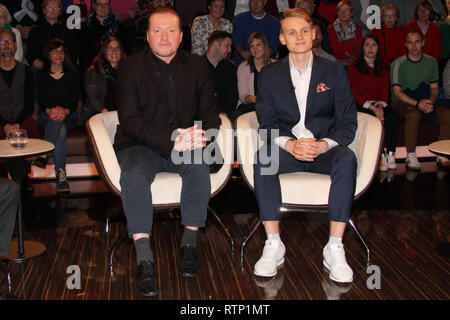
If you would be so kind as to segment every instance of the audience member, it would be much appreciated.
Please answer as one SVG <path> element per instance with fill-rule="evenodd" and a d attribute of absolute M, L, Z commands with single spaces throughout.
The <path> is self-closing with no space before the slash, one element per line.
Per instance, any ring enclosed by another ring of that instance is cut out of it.
<path fill-rule="evenodd" d="M 15 36 L 11 30 L 3 29 L 0 32 L 0 139 L 4 139 L 8 137 L 9 132 L 19 129 L 26 129 L 30 138 L 39 138 L 39 134 L 36 122 L 32 116 L 34 108 L 34 87 L 33 74 L 30 68 L 19 61 L 15 60 L 15 54 L 17 46 Z M 7 161 L 7 168 L 12 178 L 21 185 L 24 190 L 28 185 L 27 174 L 29 168 L 24 158 L 19 158 Z"/>
<path fill-rule="evenodd" d="M 422 116 L 431 123 L 439 123 L 440 127 L 439 134 L 439 140 L 450 139 L 450 109 L 445 107 L 434 105 L 439 93 L 438 82 L 438 69 L 436 60 L 433 57 L 423 54 L 424 41 L 423 34 L 419 31 L 413 30 L 407 33 L 405 45 L 407 53 L 395 60 L 391 65 L 392 107 L 398 116 L 405 119 L 405 124 L 404 131 L 406 148 L 408 153 L 406 161 L 407 168 L 414 170 L 420 170 L 421 167 L 415 152 L 419 130 L 419 124 Z M 446 158 L 438 157 L 438 163 L 444 163 L 448 161 Z"/>
<path fill-rule="evenodd" d="M 431 21 L 431 13 L 433 12 L 433 8 L 428 0 L 420 0 L 417 5 L 414 14 L 415 20 L 409 22 L 405 27 L 405 33 L 414 30 L 421 31 L 424 36 L 424 40 L 425 44 L 423 49 L 423 53 L 430 55 L 438 61 L 440 57 L 442 49 L 441 38 L 439 27 Z"/>
<path fill-rule="evenodd" d="M 214 92 L 218 100 L 218 102 L 221 112 L 225 113 L 231 118 L 236 109 L 238 99 L 237 82 L 236 68 L 228 58 L 229 54 L 231 53 L 232 35 L 225 31 L 217 30 L 212 32 L 208 39 L 208 48 L 205 57 L 208 63 L 211 73 L 213 81 Z"/>
<path fill-rule="evenodd" d="M 320 29 L 320 32 L 322 36 L 321 46 L 323 50 L 327 51 L 329 54 L 333 54 L 333 52 L 329 39 L 327 28 L 330 23 L 325 19 L 318 14 L 316 5 L 315 0 L 297 0 L 294 7 L 304 9 L 313 19 L 314 25 L 318 25 Z"/>
<path fill-rule="evenodd" d="M 115 37 L 111 37 L 104 42 L 99 52 L 93 61 L 93 63 L 86 72 L 84 80 L 84 87 L 86 94 L 86 99 L 81 112 L 80 121 L 83 125 L 92 115 L 99 113 L 116 110 L 117 106 L 115 100 L 114 82 L 118 68 L 119 62 L 126 57 L 124 49 L 119 40 Z"/>
<path fill-rule="evenodd" d="M 216 30 L 222 30 L 232 34 L 233 32 L 233 26 L 231 22 L 223 17 L 226 5 L 226 0 L 207 0 L 207 6 L 209 13 L 206 15 L 195 18 L 192 25 L 191 32 L 191 53 L 201 56 L 205 54 L 208 48 L 208 39 L 211 33 Z"/>
<path fill-rule="evenodd" d="M 20 200 L 20 189 L 18 185 L 13 181 L 4 178 L 0 178 L 0 258 L 7 258 L 8 256 L 13 233 L 16 220 L 16 216 L 19 208 Z"/>
<path fill-rule="evenodd" d="M 235 51 L 234 62 L 238 63 L 249 58 L 251 54 L 248 49 L 248 37 L 254 32 L 262 32 L 267 38 L 273 55 L 277 54 L 279 43 L 279 34 L 280 30 L 279 21 L 274 17 L 266 13 L 265 8 L 266 0 L 248 0 L 250 11 L 242 13 L 235 17 L 234 23 L 233 44 Z"/>
<path fill-rule="evenodd" d="M 399 15 L 399 11 L 397 6 L 392 3 L 384 5 L 381 9 L 381 16 L 382 24 L 380 29 L 373 29 L 372 32 L 380 41 L 380 49 L 383 59 L 384 63 L 388 66 L 390 66 L 391 62 L 402 55 L 404 55 L 406 52 L 404 44 L 405 40 L 405 34 L 404 30 L 396 25 Z"/>
<path fill-rule="evenodd" d="M 109 38 L 113 36 L 119 39 L 125 50 L 128 54 L 129 46 L 129 41 L 127 31 L 125 27 L 115 16 L 111 9 L 111 0 L 93 0 L 93 6 L 94 12 L 89 17 L 86 28 L 85 43 L 82 66 L 81 70 L 84 71 L 91 64 L 93 59 L 99 51 L 103 43 Z"/>
<path fill-rule="evenodd" d="M 358 55 L 360 49 L 362 38 L 362 28 L 352 20 L 353 12 L 353 7 L 350 0 L 341 0 L 336 7 L 337 18 L 333 24 L 329 25 L 327 29 L 333 53 L 337 60 L 345 65 L 348 65 L 352 59 Z"/>
<path fill-rule="evenodd" d="M 236 118 L 240 115 L 255 110 L 256 98 L 258 91 L 258 77 L 262 68 L 276 60 L 271 60 L 271 49 L 265 35 L 259 32 L 256 32 L 251 34 L 248 40 L 248 44 L 250 55 L 248 59 L 240 64 L 237 72 L 238 84 L 238 88 L 240 103 L 233 117 L 231 118 Z"/>
<path fill-rule="evenodd" d="M 4 28 L 12 31 L 15 37 L 15 41 L 17 49 L 16 48 L 15 59 L 18 61 L 22 62 L 23 58 L 23 49 L 22 38 L 21 34 L 19 30 L 11 26 L 12 18 L 8 10 L 4 5 L 0 4 L 0 29 Z"/>
<path fill-rule="evenodd" d="M 415 19 L 414 15 L 416 6 L 418 1 L 406 0 L 380 0 L 379 6 L 382 6 L 386 4 L 392 3 L 396 5 L 399 9 L 400 15 L 399 13 L 398 25 L 403 28 L 407 23 Z M 442 19 L 440 18 L 445 17 L 445 11 L 443 6 L 441 0 L 429 0 L 433 8 L 433 13 L 432 21 L 436 21 Z"/>
<path fill-rule="evenodd" d="M 314 23 L 313 28 L 314 29 L 316 35 L 314 40 L 313 41 L 313 45 L 312 52 L 316 55 L 327 59 L 332 61 L 336 61 L 336 58 L 332 55 L 327 52 L 322 48 L 323 36 L 322 30 L 320 26 Z"/>
<path fill-rule="evenodd" d="M 27 47 L 26 58 L 29 65 L 36 69 L 41 69 L 44 65 L 43 58 L 44 49 L 51 39 L 57 38 L 65 40 L 70 49 L 69 51 L 71 60 L 76 62 L 78 58 L 78 44 L 73 35 L 73 33 L 68 31 L 62 21 L 61 10 L 61 4 L 60 0 L 44 0 L 42 4 L 43 6 L 43 17 L 38 20 L 31 30 L 27 42 Z"/>
<path fill-rule="evenodd" d="M 44 131 L 44 139 L 54 144 L 55 148 L 52 154 L 55 165 L 55 170 L 57 189 L 58 192 L 69 192 L 69 184 L 67 183 L 65 167 L 66 163 L 66 152 L 67 146 L 66 141 L 67 131 L 77 125 L 78 116 L 76 111 L 79 94 L 79 76 L 77 70 L 72 68 L 72 64 L 68 55 L 68 49 L 65 43 L 60 39 L 52 39 L 47 45 L 44 52 L 44 67 L 36 74 L 39 103 L 38 124 L 39 129 Z"/>
<path fill-rule="evenodd" d="M 379 39 L 374 35 L 369 33 L 363 38 L 362 49 L 356 59 L 350 65 L 347 71 L 350 83 L 358 111 L 374 115 L 383 123 L 385 130 L 385 143 L 386 152 L 382 152 L 379 167 L 380 171 L 395 170 L 396 168 L 395 153 L 397 142 L 398 127 L 397 122 L 397 117 L 388 105 L 389 99 L 389 90 L 390 82 L 389 71 L 383 62 L 380 47 Z"/>

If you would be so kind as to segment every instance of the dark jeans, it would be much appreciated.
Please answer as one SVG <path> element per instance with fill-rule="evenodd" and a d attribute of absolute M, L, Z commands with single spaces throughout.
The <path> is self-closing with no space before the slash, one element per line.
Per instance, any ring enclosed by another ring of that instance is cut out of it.
<path fill-rule="evenodd" d="M 384 126 L 385 132 L 384 141 L 384 145 L 387 151 L 395 152 L 397 143 L 398 135 L 398 120 L 397 116 L 389 105 L 383 109 L 384 113 Z M 369 114 L 374 116 L 374 113 L 370 110 L 361 106 L 357 106 L 358 111 Z"/>
<path fill-rule="evenodd" d="M 20 188 L 18 184 L 13 181 L 4 178 L 0 178 L 0 257 L 7 257 L 8 255 L 11 240 L 15 224 L 16 217 L 19 206 L 20 200 Z"/>
<path fill-rule="evenodd" d="M 78 116 L 76 112 L 72 112 L 65 117 L 63 121 L 54 121 L 50 119 L 46 113 L 39 113 L 37 120 L 38 124 L 38 128 L 44 132 L 44 139 L 54 144 L 55 148 L 52 154 L 55 164 L 55 170 L 61 169 L 65 170 L 67 149 L 67 143 L 66 139 L 68 130 L 77 126 Z"/>
<path fill-rule="evenodd" d="M 211 189 L 210 178 L 210 167 L 206 164 L 174 164 L 170 158 L 166 159 L 162 157 L 147 146 L 140 145 L 122 149 L 117 152 L 118 161 L 121 168 L 121 174 L 120 179 L 122 203 L 128 226 L 128 232 L 130 236 L 138 233 L 151 234 L 153 220 L 152 195 L 150 187 L 157 173 L 162 172 L 178 173 L 182 179 L 181 200 L 181 215 L 182 219 L 181 223 L 186 226 L 199 227 L 204 227 L 207 214 L 207 208 L 210 196 Z M 161 192 L 166 192 L 166 190 L 161 190 Z"/>
<path fill-rule="evenodd" d="M 337 146 L 320 155 L 312 163 L 297 160 L 290 154 L 279 147 L 279 157 L 273 157 L 269 164 L 264 164 L 261 160 L 261 155 L 270 154 L 264 146 L 257 154 L 254 166 L 254 178 L 255 192 L 259 208 L 261 221 L 280 221 L 280 210 L 282 203 L 281 188 L 279 178 L 279 174 L 297 172 L 311 172 L 331 175 L 331 184 L 328 203 L 329 221 L 348 222 L 355 190 L 357 162 L 355 154 L 349 148 L 341 146 Z M 279 169 L 276 174 L 261 174 L 263 168 L 272 167 L 275 162 Z M 308 190 L 296 190 L 299 192 L 308 192 Z"/>

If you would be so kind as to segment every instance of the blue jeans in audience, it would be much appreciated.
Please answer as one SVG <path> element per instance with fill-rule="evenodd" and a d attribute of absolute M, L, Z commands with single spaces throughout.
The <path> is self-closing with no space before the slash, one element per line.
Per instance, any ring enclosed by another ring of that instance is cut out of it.
<path fill-rule="evenodd" d="M 38 128 L 44 132 L 44 139 L 54 144 L 55 148 L 52 153 L 53 159 L 55 163 L 55 170 L 61 169 L 65 170 L 66 161 L 67 145 L 66 139 L 68 130 L 76 127 L 78 119 L 78 115 L 76 112 L 72 112 L 65 117 L 63 121 L 54 121 L 50 119 L 46 113 L 39 113 L 37 118 Z"/>

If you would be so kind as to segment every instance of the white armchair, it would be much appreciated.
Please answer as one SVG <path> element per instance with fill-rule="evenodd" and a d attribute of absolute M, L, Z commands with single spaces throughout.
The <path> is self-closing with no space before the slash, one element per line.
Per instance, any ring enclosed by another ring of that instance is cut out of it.
<path fill-rule="evenodd" d="M 280 181 L 283 207 L 282 212 L 295 211 L 316 211 L 323 212 L 327 211 L 329 192 L 331 184 L 330 176 L 316 173 L 296 173 L 280 174 Z M 357 118 L 358 122 L 358 128 L 354 140 L 348 147 L 355 152 L 357 160 L 357 178 L 354 199 L 360 197 L 370 186 L 375 176 L 382 146 L 383 130 L 381 123 L 378 119 L 370 115 L 358 112 Z M 254 157 L 262 142 L 258 134 L 259 126 L 255 111 L 241 116 L 236 120 L 237 142 L 237 157 L 242 175 L 250 188 L 254 190 L 253 171 Z M 241 250 L 241 262 L 242 264 L 245 245 L 260 225 L 262 221 L 258 220 L 242 243 Z M 367 259 L 368 265 L 370 260 L 370 251 L 364 240 L 351 219 L 349 223 L 354 228 L 365 247 L 367 252 Z M 308 190 L 308 192 L 298 192 L 298 190 Z"/>
<path fill-rule="evenodd" d="M 86 124 L 89 138 L 93 151 L 97 169 L 101 177 L 104 182 L 116 196 L 120 197 L 121 194 L 120 179 L 121 170 L 115 153 L 113 147 L 114 139 L 118 123 L 118 116 L 116 111 L 115 111 L 95 115 L 88 120 Z M 220 114 L 222 124 L 217 138 L 217 142 L 225 162 L 217 173 L 211 173 L 211 198 L 223 189 L 230 178 L 234 161 L 234 140 L 232 126 L 231 122 L 225 114 Z M 180 203 L 182 179 L 177 173 L 158 173 L 154 181 L 150 186 L 152 195 L 154 209 L 167 209 L 178 208 Z M 234 252 L 234 241 L 230 233 L 214 210 L 208 205 L 208 210 L 212 213 L 231 242 L 232 255 Z M 113 260 L 114 252 L 119 243 L 126 235 L 126 227 L 125 229 L 110 249 L 110 270 L 113 274 Z M 109 222 L 107 218 L 107 232 Z"/>

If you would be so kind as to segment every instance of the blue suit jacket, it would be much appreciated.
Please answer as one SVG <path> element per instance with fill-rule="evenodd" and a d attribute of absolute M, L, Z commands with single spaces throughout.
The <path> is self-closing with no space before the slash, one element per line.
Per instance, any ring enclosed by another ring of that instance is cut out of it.
<path fill-rule="evenodd" d="M 305 125 L 313 134 L 316 139 L 330 138 L 342 146 L 346 146 L 353 141 L 357 127 L 357 114 L 353 96 L 344 66 L 320 57 L 314 56 L 309 90 L 307 100 Z M 255 108 L 261 129 L 279 129 L 279 136 L 289 136 L 295 139 L 291 129 L 300 121 L 300 114 L 290 73 L 289 64 L 289 55 L 285 58 L 262 69 L 258 81 L 258 94 Z M 319 93 L 317 89 L 320 84 L 324 84 L 330 89 Z"/>

